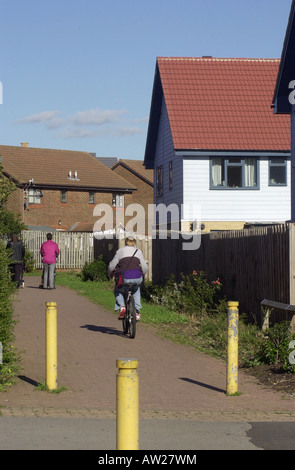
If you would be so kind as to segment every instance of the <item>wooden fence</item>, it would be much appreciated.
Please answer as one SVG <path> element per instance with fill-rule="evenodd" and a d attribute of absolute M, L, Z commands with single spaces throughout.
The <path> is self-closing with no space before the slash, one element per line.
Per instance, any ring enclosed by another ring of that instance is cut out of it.
<path fill-rule="evenodd" d="M 154 240 L 153 247 L 153 281 L 157 284 L 163 282 L 172 274 L 179 279 L 180 273 L 189 274 L 194 270 L 203 271 L 207 274 L 209 281 L 220 279 L 224 286 L 227 299 L 240 301 L 240 312 L 246 313 L 257 321 L 261 321 L 261 300 L 266 299 L 286 303 L 290 303 L 290 260 L 295 249 L 289 249 L 290 226 L 294 228 L 293 224 L 286 224 L 236 231 L 210 233 L 202 235 L 200 249 L 193 251 L 182 251 L 183 239 Z M 282 319 L 278 311 L 273 317 L 275 321 Z"/>
<path fill-rule="evenodd" d="M 98 239 L 94 238 L 93 233 L 81 232 L 52 232 L 52 239 L 58 244 L 60 251 L 57 263 L 57 269 L 82 269 L 85 263 L 92 261 L 102 254 L 105 262 L 108 264 L 114 256 L 117 249 L 124 243 L 124 239 L 106 239 L 108 238 Z M 22 231 L 22 238 L 28 250 L 32 251 L 34 258 L 34 267 L 38 269 L 43 269 L 42 259 L 40 253 L 41 244 L 46 240 L 46 232 L 42 231 Z M 152 240 L 147 237 L 137 237 L 137 246 L 142 252 L 149 267 L 149 271 L 145 277 L 146 280 L 152 280 Z"/>
<path fill-rule="evenodd" d="M 125 242 L 123 238 L 118 238 L 114 237 L 112 238 L 94 239 L 94 256 L 96 260 L 100 254 L 102 255 L 104 260 L 108 265 L 114 256 L 116 252 L 120 247 L 124 246 Z M 145 276 L 145 280 L 150 281 L 152 280 L 152 273 L 153 269 L 152 264 L 152 241 L 151 237 L 143 236 L 136 236 L 136 243 L 137 247 L 141 250 L 149 268 L 148 272 Z"/>
<path fill-rule="evenodd" d="M 82 269 L 86 262 L 90 262 L 94 259 L 93 240 L 93 233 L 81 232 L 52 232 L 52 239 L 59 245 L 60 253 L 57 263 L 57 269 Z M 46 232 L 38 231 L 22 231 L 22 238 L 28 250 L 32 252 L 34 256 L 34 264 L 35 268 L 40 269 L 43 267 L 42 263 L 42 259 L 40 255 L 40 249 L 41 245 L 46 239 Z"/>
<path fill-rule="evenodd" d="M 194 270 L 199 271 L 205 271 L 210 282 L 219 278 L 224 286 L 226 296 L 228 300 L 238 300 L 240 305 L 240 312 L 246 313 L 257 321 L 261 321 L 261 301 L 266 299 L 287 304 L 295 304 L 295 224 L 284 224 L 237 231 L 214 232 L 202 235 L 200 249 L 191 251 L 182 249 L 183 240 L 181 236 L 177 239 L 153 239 L 145 237 L 138 238 L 137 245 L 142 251 L 149 266 L 149 270 L 146 280 L 152 280 L 156 285 L 165 282 L 173 273 L 178 280 L 181 273 L 188 274 Z M 98 240 L 93 237 L 93 233 L 53 232 L 53 240 L 57 242 L 61 251 L 57 265 L 57 269 L 81 269 L 86 262 L 90 262 L 101 254 L 107 264 L 113 257 L 116 251 L 122 244 L 123 240 L 114 238 Z M 42 262 L 40 254 L 40 246 L 46 239 L 46 232 L 24 231 L 22 237 L 28 249 L 34 253 L 35 268 L 42 268 Z M 281 312 L 274 312 L 272 318 L 275 322 L 283 319 Z"/>

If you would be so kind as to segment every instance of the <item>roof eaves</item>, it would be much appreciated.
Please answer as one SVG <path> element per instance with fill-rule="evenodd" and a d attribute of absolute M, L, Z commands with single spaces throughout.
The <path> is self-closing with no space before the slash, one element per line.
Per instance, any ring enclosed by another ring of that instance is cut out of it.
<path fill-rule="evenodd" d="M 282 150 L 267 149 L 263 150 L 251 149 L 253 150 L 233 149 L 222 150 L 218 149 L 175 149 L 175 156 L 209 156 L 213 157 L 216 156 L 225 157 L 230 154 L 234 154 L 236 156 L 250 156 L 248 157 L 255 156 L 285 156 L 287 157 L 291 155 L 290 149 Z"/>
<path fill-rule="evenodd" d="M 274 113 L 278 114 L 280 113 L 285 114 L 289 114 L 291 111 L 291 107 L 286 108 L 281 106 L 279 102 L 281 97 L 279 97 L 282 86 L 283 77 L 286 64 L 287 57 L 291 36 L 295 34 L 295 0 L 292 0 L 288 23 L 282 50 L 280 66 L 279 67 L 278 75 L 275 88 L 271 107 L 274 108 Z"/>
<path fill-rule="evenodd" d="M 121 160 L 111 168 L 113 170 L 117 168 L 118 166 L 122 166 L 124 168 L 129 171 L 137 177 L 146 183 L 153 187 L 153 182 L 152 182 L 146 178 L 141 173 L 137 171 L 129 165 L 123 160 Z M 144 163 L 143 164 L 144 166 Z"/>
<path fill-rule="evenodd" d="M 153 88 L 148 129 L 147 136 L 145 153 L 144 160 L 144 164 L 146 169 L 153 169 L 153 163 L 155 152 L 158 133 L 161 111 L 163 94 L 163 90 L 160 75 L 158 63 L 156 63 Z"/>

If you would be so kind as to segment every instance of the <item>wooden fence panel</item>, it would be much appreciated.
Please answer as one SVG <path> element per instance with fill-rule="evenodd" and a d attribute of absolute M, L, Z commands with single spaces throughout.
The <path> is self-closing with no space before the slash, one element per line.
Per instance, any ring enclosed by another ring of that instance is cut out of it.
<path fill-rule="evenodd" d="M 93 233 L 83 232 L 52 232 L 52 238 L 58 245 L 60 250 L 60 254 L 57 261 L 57 269 L 82 269 L 86 262 L 90 262 L 94 259 L 93 238 Z M 34 256 L 34 261 L 36 269 L 42 269 L 42 259 L 40 253 L 41 244 L 46 240 L 46 232 L 38 231 L 22 231 L 22 238 L 28 250 L 32 252 Z"/>
<path fill-rule="evenodd" d="M 289 225 L 285 224 L 238 231 L 214 232 L 202 235 L 201 247 L 194 251 L 182 251 L 182 237 L 176 240 L 169 239 L 163 240 L 153 239 L 153 281 L 157 284 L 166 281 L 172 273 L 178 280 L 181 273 L 188 274 L 194 270 L 198 271 L 203 270 L 211 282 L 219 277 L 224 285 L 226 295 L 228 300 L 237 300 L 240 304 L 240 311 L 246 313 L 259 322 L 261 318 L 261 311 L 260 302 L 265 298 L 279 302 L 288 303 L 290 294 L 289 289 Z M 277 313 L 273 318 L 277 320 L 281 319 L 281 314 Z"/>

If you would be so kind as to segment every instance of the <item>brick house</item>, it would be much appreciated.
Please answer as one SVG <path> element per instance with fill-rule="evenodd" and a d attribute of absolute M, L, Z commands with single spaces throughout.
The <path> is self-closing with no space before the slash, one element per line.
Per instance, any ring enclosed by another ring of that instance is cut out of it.
<path fill-rule="evenodd" d="M 13 146 L 0 146 L 0 158 L 5 174 L 17 184 L 17 190 L 13 193 L 8 202 L 8 209 L 17 214 L 26 225 L 35 227 L 48 226 L 54 229 L 67 230 L 71 227 L 80 224 L 85 227 L 93 226 L 97 219 L 92 213 L 96 204 L 103 203 L 112 206 L 114 213 L 117 209 L 117 203 L 122 195 L 132 194 L 137 189 L 134 185 L 108 168 L 87 152 L 35 148 L 31 148 L 27 144 L 23 144 L 19 147 Z"/>
<path fill-rule="evenodd" d="M 121 159 L 111 167 L 112 171 L 129 182 L 138 189 L 137 191 L 124 196 L 124 204 L 125 208 L 132 204 L 139 204 L 144 210 L 144 226 L 146 235 L 148 232 L 148 215 L 150 209 L 150 216 L 152 217 L 151 207 L 153 203 L 153 170 L 145 168 L 142 160 Z M 139 221 L 140 224 L 143 223 L 143 221 Z"/>

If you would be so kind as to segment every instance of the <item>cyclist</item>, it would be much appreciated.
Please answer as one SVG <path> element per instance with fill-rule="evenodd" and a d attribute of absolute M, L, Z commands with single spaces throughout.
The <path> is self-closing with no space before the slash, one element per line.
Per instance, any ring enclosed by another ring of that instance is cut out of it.
<path fill-rule="evenodd" d="M 129 235 L 125 240 L 125 246 L 117 251 L 113 259 L 109 264 L 108 269 L 109 276 L 113 277 L 116 272 L 123 272 L 124 281 L 129 283 L 136 284 L 138 287 L 133 294 L 136 311 L 136 321 L 141 319 L 140 313 L 141 303 L 140 286 L 143 281 L 143 277 L 148 270 L 148 268 L 141 250 L 136 248 L 136 240 L 134 236 Z M 122 320 L 125 316 L 126 310 L 124 302 L 124 297 L 121 289 L 118 289 L 115 285 L 114 293 L 116 301 L 115 306 L 115 311 L 119 311 L 118 319 Z"/>

